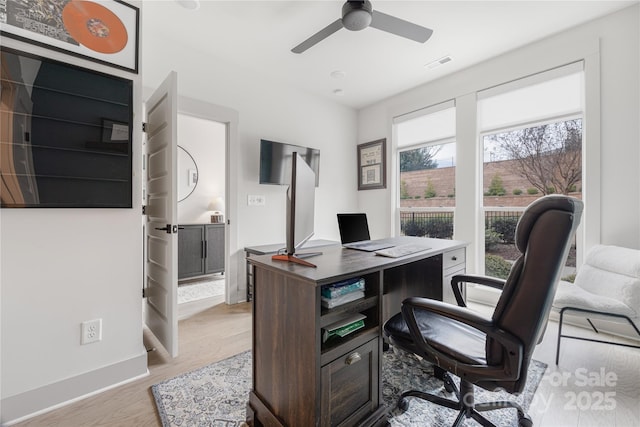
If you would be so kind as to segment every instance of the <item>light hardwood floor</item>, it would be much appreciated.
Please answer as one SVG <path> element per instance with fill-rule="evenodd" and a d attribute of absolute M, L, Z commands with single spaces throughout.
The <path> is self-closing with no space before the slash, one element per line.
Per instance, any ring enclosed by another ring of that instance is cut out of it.
<path fill-rule="evenodd" d="M 148 357 L 149 375 L 143 378 L 93 396 L 14 425 L 17 426 L 66 427 L 113 426 L 147 426 L 152 427 L 161 426 L 150 387 L 155 384 L 175 376 L 223 359 L 251 348 L 251 308 L 249 303 L 233 305 L 220 304 L 203 310 L 195 301 L 194 303 L 181 304 L 180 311 L 196 313 L 179 321 L 179 356 L 172 361 L 147 330 L 144 334 L 145 347 L 150 348 L 155 347 L 159 350 L 150 352 Z"/>
<path fill-rule="evenodd" d="M 563 340 L 560 364 L 555 366 L 555 340 L 558 323 L 550 321 L 544 341 L 535 349 L 534 358 L 548 364 L 547 372 L 538 389 L 529 412 L 536 426 L 551 427 L 565 426 L 570 427 L 640 427 L 640 350 L 573 340 Z M 160 426 L 150 387 L 164 380 L 249 349 L 251 345 L 251 318 L 250 303 L 229 306 L 222 304 L 206 309 L 194 305 L 186 318 L 180 321 L 180 356 L 172 361 L 160 350 L 149 353 L 149 376 L 14 425 L 21 426 L 62 426 L 66 427 L 103 426 Z M 153 337 L 145 332 L 145 344 L 149 347 L 155 346 Z M 477 305 L 473 308 L 486 312 L 492 309 Z M 593 381 L 606 383 L 586 385 L 582 383 Z M 568 328 L 589 335 L 587 330 Z M 478 425 L 467 420 L 466 425 Z"/>

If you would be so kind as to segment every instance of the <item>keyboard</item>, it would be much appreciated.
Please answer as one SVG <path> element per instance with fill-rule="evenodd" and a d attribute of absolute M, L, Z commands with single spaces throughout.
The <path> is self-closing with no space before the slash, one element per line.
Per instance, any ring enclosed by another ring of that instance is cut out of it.
<path fill-rule="evenodd" d="M 382 256 L 396 258 L 432 249 L 423 245 L 415 244 L 406 244 L 404 245 L 400 245 L 385 249 L 375 251 L 376 254 Z"/>
<path fill-rule="evenodd" d="M 351 249 L 361 250 L 363 251 L 372 252 L 383 249 L 393 247 L 394 245 L 390 243 L 383 243 L 385 242 L 366 240 L 368 241 L 362 241 L 344 244 L 343 243 L 343 247 Z"/>

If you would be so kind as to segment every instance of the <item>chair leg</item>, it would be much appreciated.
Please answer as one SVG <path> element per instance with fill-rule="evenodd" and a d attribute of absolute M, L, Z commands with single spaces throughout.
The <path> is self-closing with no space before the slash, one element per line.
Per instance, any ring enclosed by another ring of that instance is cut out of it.
<path fill-rule="evenodd" d="M 453 427 L 457 427 L 461 426 L 464 421 L 466 415 L 464 410 L 461 410 L 458 415 L 452 426 Z"/>
<path fill-rule="evenodd" d="M 480 414 L 477 410 L 474 409 L 470 411 L 470 417 L 480 424 L 484 427 L 498 427 Z"/>
<path fill-rule="evenodd" d="M 457 410 L 461 409 L 461 405 L 459 401 L 456 401 L 439 396 L 423 392 L 416 390 L 405 391 L 399 398 L 398 401 L 398 407 L 405 412 L 408 408 L 408 401 L 405 399 L 408 397 L 417 397 L 424 400 L 434 403 L 438 405 Z"/>
<path fill-rule="evenodd" d="M 625 315 L 608 313 L 572 307 L 563 307 L 560 312 L 556 353 L 556 366 L 559 362 L 559 355 L 561 338 L 566 338 L 592 342 L 607 344 L 632 348 L 640 348 L 640 346 L 629 344 L 612 341 L 607 341 L 603 340 L 572 335 L 562 335 L 562 329 L 565 310 L 584 314 L 591 313 L 601 315 L 609 316 L 615 319 L 621 320 L 625 320 L 640 338 L 640 329 L 635 324 L 632 319 Z M 599 332 L 595 325 L 589 317 L 585 317 L 587 321 L 592 328 L 594 332 L 599 334 Z"/>
<path fill-rule="evenodd" d="M 559 355 L 561 339 L 562 326 L 563 324 L 564 309 L 561 309 L 560 312 L 559 322 L 558 329 L 557 342 L 556 353 L 555 364 L 558 365 L 559 361 Z"/>
<path fill-rule="evenodd" d="M 518 420 L 527 419 L 531 418 L 526 414 L 524 410 L 518 403 L 511 401 L 496 401 L 492 402 L 489 402 L 477 404 L 475 408 L 478 412 L 482 412 L 501 409 L 517 409 Z"/>
<path fill-rule="evenodd" d="M 500 409 L 517 409 L 519 426 L 533 426 L 531 418 L 526 414 L 521 406 L 515 402 L 507 401 L 497 401 L 491 402 L 475 403 L 474 391 L 474 387 L 469 381 L 461 380 L 459 391 L 449 374 L 445 373 L 444 378 L 445 384 L 449 381 L 454 390 L 457 400 L 448 399 L 443 397 L 415 390 L 404 392 L 400 397 L 398 401 L 398 408 L 405 412 L 408 408 L 408 402 L 406 398 L 411 397 L 416 397 L 450 409 L 458 410 L 459 412 L 453 425 L 454 427 L 461 426 L 466 418 L 471 418 L 484 427 L 497 427 L 491 421 L 483 416 L 481 412 Z"/>

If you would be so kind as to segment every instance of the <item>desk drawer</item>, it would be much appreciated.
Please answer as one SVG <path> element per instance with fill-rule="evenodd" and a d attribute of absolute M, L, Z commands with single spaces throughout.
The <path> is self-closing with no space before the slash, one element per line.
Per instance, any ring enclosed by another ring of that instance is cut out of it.
<path fill-rule="evenodd" d="M 339 427 L 355 426 L 364 418 L 375 411 L 378 407 L 379 373 L 379 358 L 378 337 L 353 350 L 321 368 L 322 393 L 321 402 L 321 427 Z"/>
<path fill-rule="evenodd" d="M 465 248 L 462 248 L 451 251 L 443 253 L 443 270 L 446 270 L 452 267 L 460 265 L 465 265 L 466 257 L 466 252 Z"/>

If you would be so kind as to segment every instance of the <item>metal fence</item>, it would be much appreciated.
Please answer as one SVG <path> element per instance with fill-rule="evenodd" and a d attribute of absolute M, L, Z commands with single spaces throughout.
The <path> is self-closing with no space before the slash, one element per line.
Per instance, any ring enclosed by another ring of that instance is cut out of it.
<path fill-rule="evenodd" d="M 400 222 L 401 234 L 413 236 L 423 236 L 435 238 L 452 239 L 453 235 L 453 211 L 400 211 Z"/>
<path fill-rule="evenodd" d="M 509 273 L 511 267 L 511 263 L 515 258 L 512 253 L 505 252 L 504 248 L 513 247 L 517 223 L 525 208 L 514 208 L 486 209 L 484 217 L 485 223 L 485 271 L 487 275 L 505 279 Z M 449 239 L 453 239 L 453 211 L 442 210 L 434 211 L 411 210 L 411 211 L 400 211 L 401 233 L 405 235 Z M 576 242 L 575 237 L 568 257 L 564 280 L 571 280 L 571 274 L 575 272 L 576 260 Z"/>
<path fill-rule="evenodd" d="M 432 237 L 450 239 L 453 237 L 453 211 L 400 211 L 400 226 L 402 235 L 408 235 Z M 507 210 L 490 210 L 485 211 L 485 228 L 488 230 L 493 230 L 503 236 L 505 241 L 509 242 L 512 241 L 516 224 L 525 208 L 516 208 Z"/>

